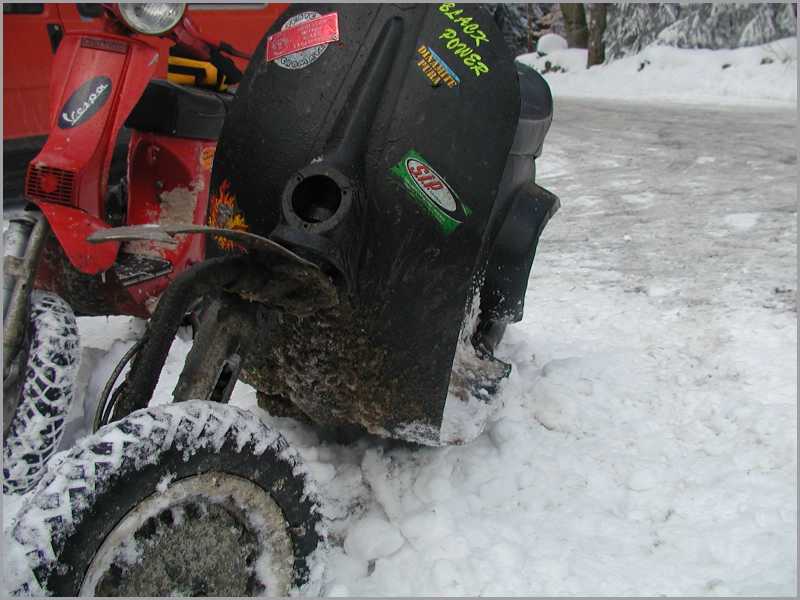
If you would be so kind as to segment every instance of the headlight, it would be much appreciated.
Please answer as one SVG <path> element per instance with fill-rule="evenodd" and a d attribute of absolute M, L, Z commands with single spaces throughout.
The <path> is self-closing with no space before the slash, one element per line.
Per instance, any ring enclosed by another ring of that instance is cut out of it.
<path fill-rule="evenodd" d="M 130 28 L 140 33 L 154 35 L 162 34 L 172 29 L 181 19 L 185 10 L 185 3 L 122 3 L 118 5 L 122 17 Z"/>

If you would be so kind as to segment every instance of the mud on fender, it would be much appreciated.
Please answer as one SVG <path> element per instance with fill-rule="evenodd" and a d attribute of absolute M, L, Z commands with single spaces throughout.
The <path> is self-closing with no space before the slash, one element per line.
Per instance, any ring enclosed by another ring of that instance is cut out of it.
<path fill-rule="evenodd" d="M 306 4 L 291 6 L 264 35 L 243 78 L 220 137 L 213 169 L 208 225 L 268 236 L 322 267 L 331 277 L 343 301 L 307 319 L 284 313 L 274 330 L 256 335 L 255 348 L 244 364 L 243 378 L 258 389 L 287 397 L 316 421 L 331 424 L 357 423 L 376 433 L 437 444 L 459 337 L 474 312 L 488 257 L 499 228 L 494 206 L 520 114 L 519 83 L 513 60 L 490 14 L 477 5 L 447 3 L 426 5 Z M 234 244 L 208 243 L 210 254 L 243 251 Z"/>

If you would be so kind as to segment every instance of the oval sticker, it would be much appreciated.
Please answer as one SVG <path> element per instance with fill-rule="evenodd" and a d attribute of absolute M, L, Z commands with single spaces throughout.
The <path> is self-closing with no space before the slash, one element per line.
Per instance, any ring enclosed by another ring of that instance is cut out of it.
<path fill-rule="evenodd" d="M 85 122 L 101 109 L 111 95 L 111 79 L 106 76 L 98 76 L 86 82 L 76 89 L 61 109 L 58 122 L 58 126 L 62 129 L 73 128 Z"/>
<path fill-rule="evenodd" d="M 440 175 L 428 165 L 414 158 L 408 158 L 406 161 L 406 168 L 415 183 L 423 193 L 440 207 L 445 210 L 452 213 L 457 211 L 458 207 L 457 203 L 451 191 Z"/>
<path fill-rule="evenodd" d="M 281 32 L 275 34 L 268 39 L 266 60 L 270 61 L 270 50 L 278 50 L 275 60 L 276 64 L 284 68 L 292 70 L 303 69 L 318 60 L 328 47 L 329 42 L 339 40 L 338 19 L 338 12 L 323 16 L 313 11 L 306 11 L 295 15 L 288 19 L 281 27 Z M 302 27 L 303 23 L 312 21 L 325 25 L 322 21 L 332 17 L 334 29 L 317 30 L 312 28 L 307 31 L 294 31 L 294 28 Z M 284 45 L 289 46 L 299 44 L 305 48 L 285 55 Z M 315 41 L 315 45 L 308 47 L 304 44 Z"/>
<path fill-rule="evenodd" d="M 391 167 L 390 172 L 401 181 L 409 197 L 415 202 L 437 222 L 444 233 L 448 235 L 457 229 L 467 217 L 471 216 L 472 210 L 464 204 L 453 189 L 441 175 L 415 150 L 411 149 L 396 164 Z"/>

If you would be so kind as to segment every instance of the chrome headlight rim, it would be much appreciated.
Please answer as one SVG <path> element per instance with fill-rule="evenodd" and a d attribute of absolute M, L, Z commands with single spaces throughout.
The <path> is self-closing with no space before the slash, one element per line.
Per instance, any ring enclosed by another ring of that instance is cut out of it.
<path fill-rule="evenodd" d="M 186 3 L 181 2 L 175 3 L 156 3 L 122 2 L 118 4 L 119 9 L 119 13 L 126 26 L 135 32 L 147 35 L 161 35 L 170 31 L 179 23 L 186 11 Z M 170 21 L 158 25 L 154 24 L 149 25 L 138 15 L 133 12 L 138 8 L 150 5 L 164 7 L 169 7 L 176 10 Z"/>

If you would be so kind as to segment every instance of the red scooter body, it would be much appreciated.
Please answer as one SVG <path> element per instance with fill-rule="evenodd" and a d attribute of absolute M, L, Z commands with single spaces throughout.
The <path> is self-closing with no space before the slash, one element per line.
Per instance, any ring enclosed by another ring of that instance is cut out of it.
<path fill-rule="evenodd" d="M 122 127 L 154 77 L 159 62 L 158 37 L 124 35 L 125 31 L 113 20 L 113 9 L 109 14 L 107 32 L 92 31 L 67 33 L 58 48 L 51 77 L 50 133 L 44 148 L 28 166 L 24 195 L 40 208 L 54 234 L 45 246 L 36 274 L 35 288 L 53 291 L 66 299 L 79 315 L 127 314 L 146 317 L 153 311 L 157 297 L 180 272 L 204 256 L 205 236 L 194 234 L 178 235 L 173 243 L 145 241 L 90 243 L 85 240 L 91 233 L 111 227 L 106 200 L 109 188 L 108 176 L 112 155 Z M 203 224 L 207 211 L 209 177 L 217 140 L 171 135 L 162 131 L 138 131 L 132 128 L 127 161 L 127 207 L 123 221 L 112 225 L 132 225 Z M 205 42 L 186 16 L 172 36 L 196 55 L 202 55 Z"/>
<path fill-rule="evenodd" d="M 71 33 L 65 36 L 57 50 L 51 80 L 50 133 L 43 149 L 29 165 L 25 185 L 25 195 L 42 209 L 55 235 L 73 266 L 84 274 L 97 274 L 112 267 L 119 247 L 116 242 L 94 247 L 84 240 L 87 234 L 97 229 L 108 227 L 103 221 L 108 172 L 117 135 L 125 120 L 153 76 L 158 58 L 158 52 L 146 43 L 126 37 L 94 32 L 90 34 Z"/>
<path fill-rule="evenodd" d="M 173 138 L 146 133 L 134 132 L 131 138 L 128 164 L 129 176 L 127 225 L 159 224 L 164 225 L 193 223 L 203 225 L 207 213 L 209 180 L 217 141 Z M 168 261 L 172 267 L 171 272 L 136 285 L 127 286 L 127 291 L 138 304 L 143 304 L 150 298 L 160 294 L 172 278 L 193 264 L 203 259 L 205 252 L 205 235 L 187 234 L 177 236 L 174 244 L 149 241 L 134 241 L 122 243 L 127 251 Z"/>

